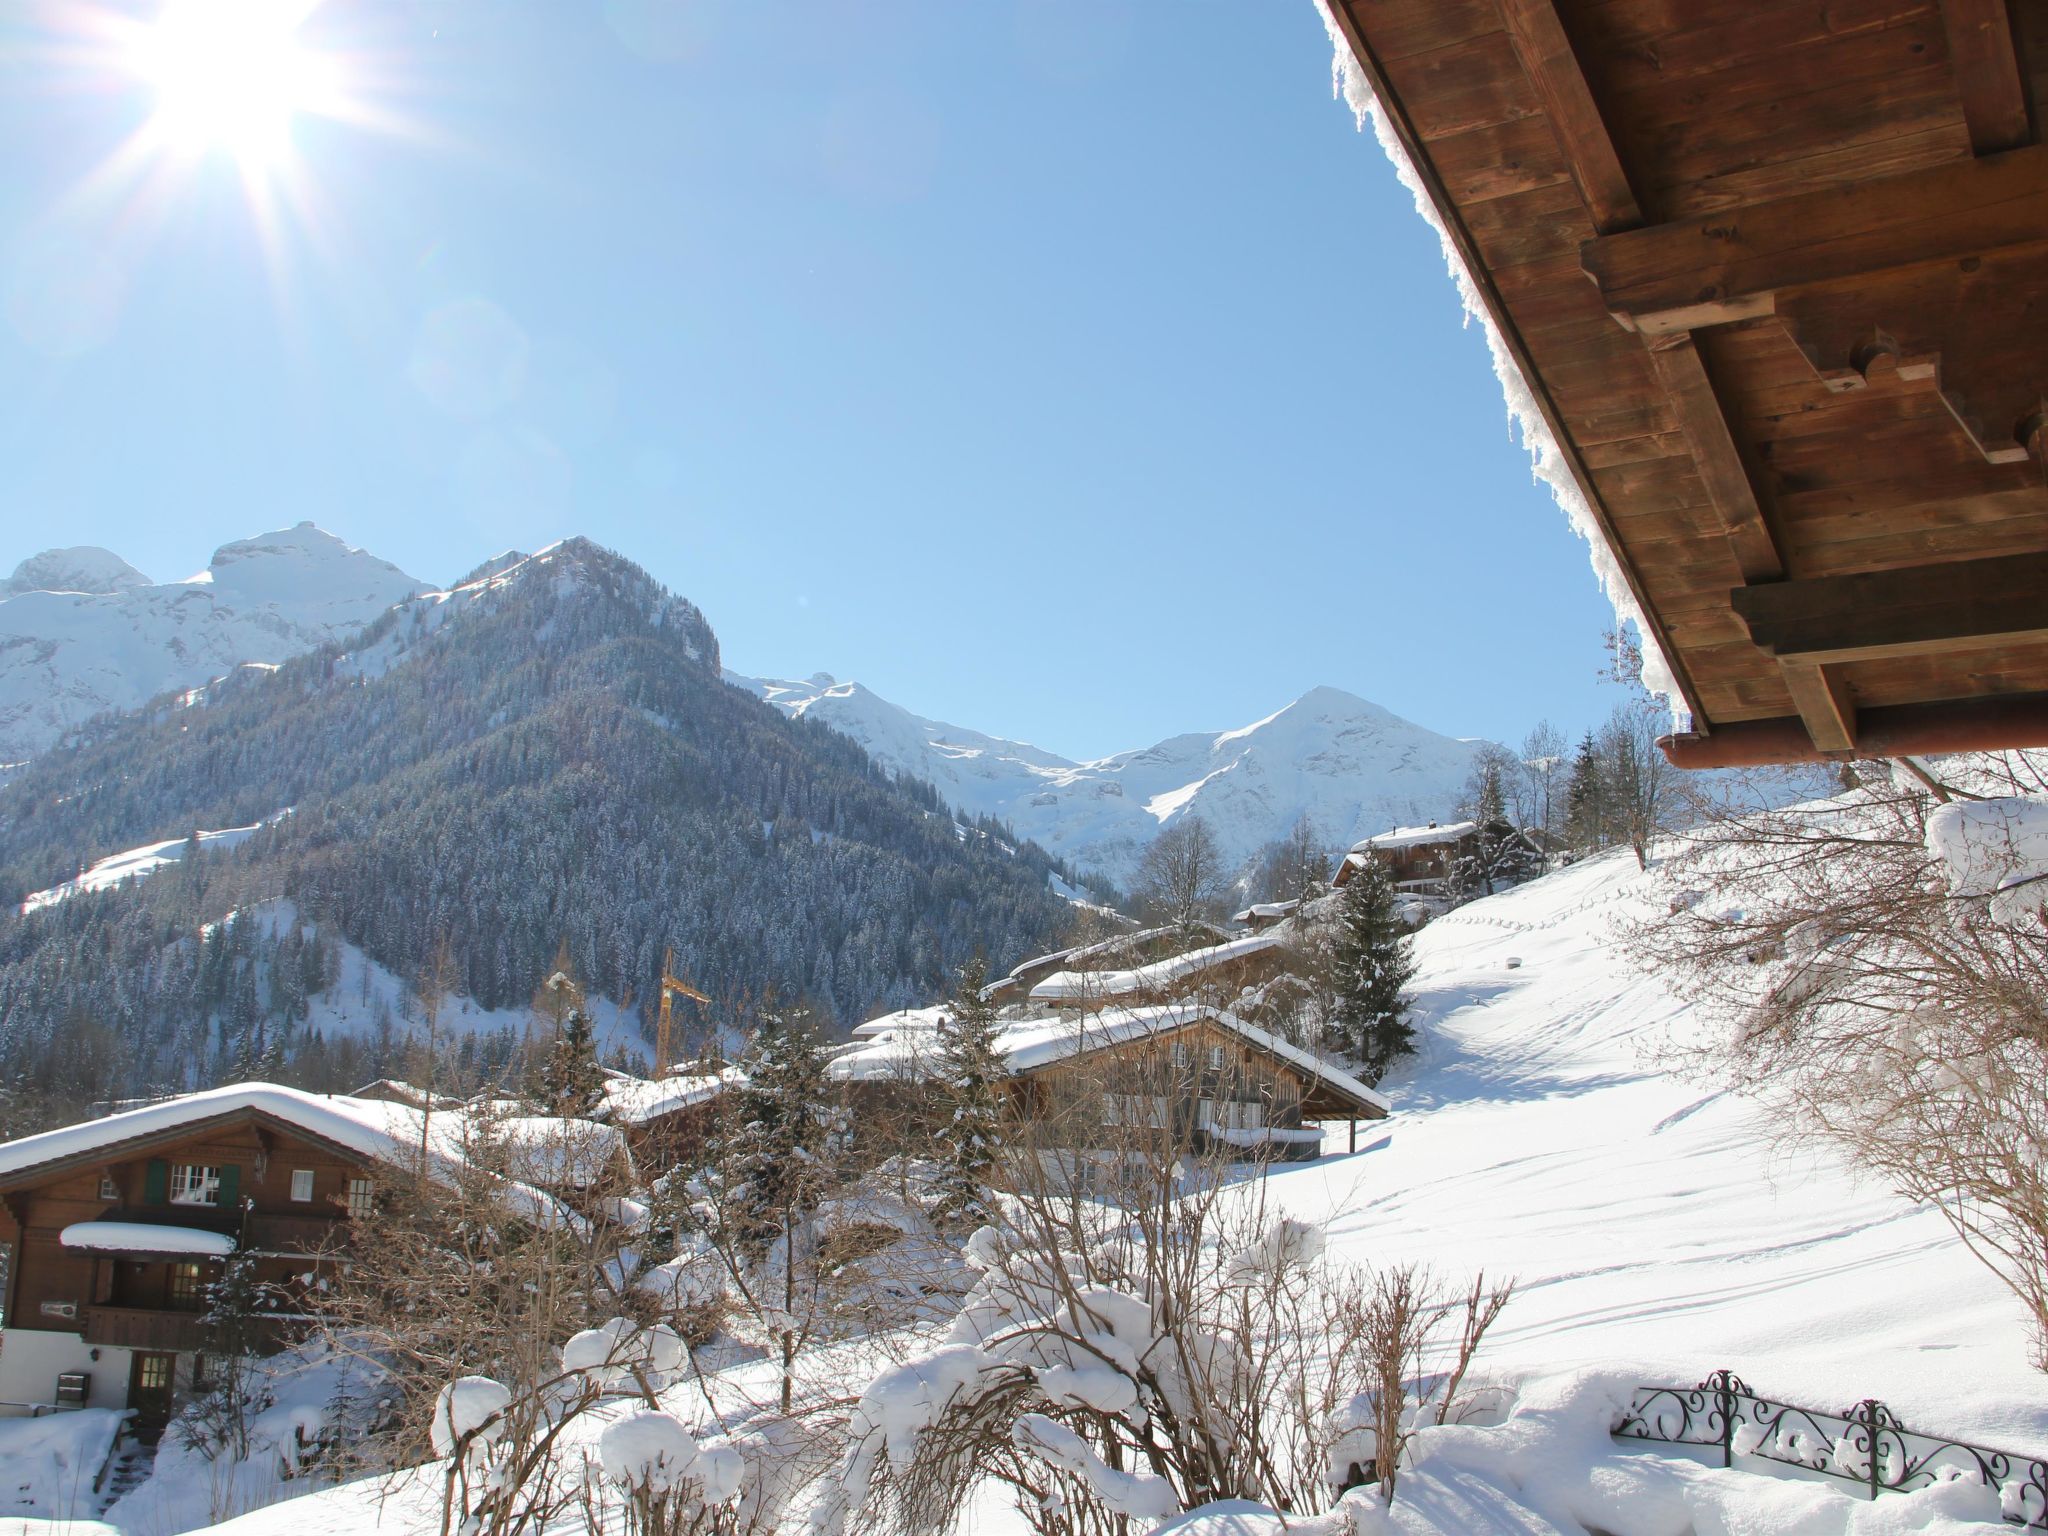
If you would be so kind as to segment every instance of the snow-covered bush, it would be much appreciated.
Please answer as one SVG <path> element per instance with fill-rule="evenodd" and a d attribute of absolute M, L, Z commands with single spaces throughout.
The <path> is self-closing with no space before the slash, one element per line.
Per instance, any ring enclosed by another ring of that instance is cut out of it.
<path fill-rule="evenodd" d="M 735 1529 L 736 1514 L 731 1507 L 740 1491 L 744 1470 L 741 1454 L 723 1441 L 700 1443 L 688 1427 L 671 1414 L 658 1410 L 639 1410 L 611 1422 L 600 1434 L 599 1449 L 603 1472 L 622 1495 L 628 1536 L 692 1536 L 696 1533 Z"/>
<path fill-rule="evenodd" d="M 1124 1529 L 1222 1499 L 1252 1499 L 1297 1511 L 1329 1508 L 1338 1498 L 1330 1452 L 1348 1430 L 1337 1413 L 1377 1371 L 1370 1332 L 1372 1294 L 1363 1277 L 1328 1260 L 1319 1229 L 1263 1207 L 1260 1183 L 1243 1184 L 1139 1126 L 1117 1147 L 1116 1178 L 1080 1181 L 1061 1147 L 1020 1142 L 1004 1149 L 1001 1218 L 969 1236 L 964 1253 L 979 1275 L 939 1347 L 880 1371 L 864 1390 L 849 1427 L 847 1449 L 812 1519 L 816 1536 L 864 1528 L 914 1533 L 946 1530 L 974 1488 L 991 1480 L 1011 1490 L 1026 1521 L 1045 1536 Z M 1412 1350 L 1399 1356 L 1403 1370 L 1420 1369 Z"/>

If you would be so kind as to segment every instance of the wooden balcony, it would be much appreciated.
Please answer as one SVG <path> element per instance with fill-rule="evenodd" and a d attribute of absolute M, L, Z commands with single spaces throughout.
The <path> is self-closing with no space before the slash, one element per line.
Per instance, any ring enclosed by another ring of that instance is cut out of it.
<path fill-rule="evenodd" d="M 159 1352 L 195 1352 L 211 1348 L 201 1313 L 152 1308 L 95 1305 L 82 1310 L 81 1331 L 86 1344 Z M 248 1320 L 245 1335 L 256 1353 L 270 1353 L 291 1338 L 304 1336 L 309 1320 L 297 1314 L 272 1317 L 262 1316 Z"/>
<path fill-rule="evenodd" d="M 86 1344 L 163 1352 L 193 1352 L 205 1347 L 200 1313 L 149 1308 L 94 1305 L 83 1310 L 82 1331 Z"/>

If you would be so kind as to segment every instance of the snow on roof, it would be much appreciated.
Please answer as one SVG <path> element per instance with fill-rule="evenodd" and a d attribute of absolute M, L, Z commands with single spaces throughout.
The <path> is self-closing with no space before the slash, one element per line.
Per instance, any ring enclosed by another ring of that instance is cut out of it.
<path fill-rule="evenodd" d="M 504 1148 L 508 1167 L 520 1178 L 549 1190 L 583 1190 L 597 1183 L 627 1150 L 623 1132 L 615 1126 L 581 1118 L 523 1115 L 490 1121 L 489 1132 Z"/>
<path fill-rule="evenodd" d="M 1440 825 L 1434 823 L 1421 827 L 1399 827 L 1365 839 L 1353 846 L 1350 855 L 1359 855 L 1372 851 L 1385 851 L 1457 841 L 1478 834 L 1477 824 L 1468 820 Z"/>
<path fill-rule="evenodd" d="M 65 1226 L 59 1235 L 62 1247 L 106 1253 L 137 1254 L 185 1254 L 208 1257 L 225 1257 L 234 1251 L 236 1244 L 232 1237 L 208 1230 L 170 1225 L 114 1221 L 86 1221 Z"/>
<path fill-rule="evenodd" d="M 949 1005 L 941 1004 L 920 1008 L 906 1009 L 883 1015 L 855 1027 L 851 1033 L 855 1039 L 867 1039 L 888 1035 L 904 1029 L 935 1030 L 951 1012 Z"/>
<path fill-rule="evenodd" d="M 651 1080 L 619 1076 L 606 1082 L 603 1089 L 604 1103 L 599 1113 L 609 1117 L 613 1124 L 640 1126 L 665 1115 L 709 1101 L 726 1088 L 744 1080 L 738 1069 L 728 1068 L 716 1074 L 678 1074 Z"/>
<path fill-rule="evenodd" d="M 1129 970 L 1113 971 L 1061 971 L 1034 985 L 1029 995 L 1032 1001 L 1055 1001 L 1123 997 L 1155 991 L 1213 968 L 1245 959 L 1253 954 L 1286 944 L 1286 937 L 1272 932 L 1237 937 L 1224 943 L 1193 950 Z"/>
<path fill-rule="evenodd" d="M 1348 1096 L 1386 1110 L 1389 1101 L 1348 1074 L 1222 1009 L 1186 1002 L 1142 1007 L 1112 1007 L 1083 1019 L 1051 1015 L 1007 1023 L 993 1044 L 1012 1074 L 1035 1071 L 1070 1058 L 1207 1019 Z M 925 1077 L 934 1066 L 929 1032 L 908 1026 L 892 1034 L 850 1045 L 828 1064 L 829 1075 L 836 1081 L 861 1081 Z"/>
<path fill-rule="evenodd" d="M 415 1166 L 424 1142 L 431 1175 L 447 1183 L 469 1162 L 474 1143 L 469 1117 L 456 1111 L 428 1115 L 408 1105 L 338 1096 L 320 1096 L 277 1084 L 245 1082 L 173 1097 L 150 1105 L 26 1137 L 0 1146 L 0 1180 L 7 1180 L 55 1162 L 114 1149 L 136 1140 L 159 1137 L 242 1110 L 266 1114 L 310 1135 L 396 1168 Z M 544 1220 L 574 1223 L 575 1218 L 544 1193 L 518 1181 L 505 1180 L 517 1203 Z"/>
<path fill-rule="evenodd" d="M 1257 920 L 1279 919 L 1288 916 L 1299 907 L 1301 901 L 1297 898 L 1279 902 L 1255 903 L 1232 916 L 1233 923 L 1244 924 Z"/>

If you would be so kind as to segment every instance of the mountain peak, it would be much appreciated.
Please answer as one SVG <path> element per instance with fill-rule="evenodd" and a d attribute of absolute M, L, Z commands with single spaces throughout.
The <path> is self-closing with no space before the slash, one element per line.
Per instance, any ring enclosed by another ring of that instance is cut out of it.
<path fill-rule="evenodd" d="M 150 578 L 116 554 L 97 545 L 46 549 L 20 562 L 9 579 L 0 585 L 0 599 L 30 592 L 109 594 L 152 584 Z"/>

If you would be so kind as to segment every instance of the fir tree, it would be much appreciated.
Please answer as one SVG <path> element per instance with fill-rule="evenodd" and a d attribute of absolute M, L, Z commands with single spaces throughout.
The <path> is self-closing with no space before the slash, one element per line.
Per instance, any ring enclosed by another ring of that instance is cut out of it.
<path fill-rule="evenodd" d="M 1566 792 L 1565 834 L 1572 848 L 1590 852 L 1605 845 L 1606 838 L 1606 790 L 1602 760 L 1593 735 L 1589 730 L 1579 745 L 1571 770 Z"/>
<path fill-rule="evenodd" d="M 785 1234 L 821 1199 L 827 1185 L 826 1162 L 832 1125 L 824 1048 L 810 1010 L 801 1007 L 785 1012 L 765 1009 L 741 1065 L 745 1082 L 733 1092 L 726 1124 L 707 1149 L 714 1179 L 722 1186 L 724 1217 L 749 1245 L 760 1248 Z"/>
<path fill-rule="evenodd" d="M 1412 1048 L 1413 1032 L 1406 1020 L 1407 1004 L 1402 992 L 1414 972 L 1408 937 L 1395 914 L 1396 893 L 1390 872 L 1378 860 L 1367 860 L 1342 890 L 1333 949 L 1333 1031 L 1345 1051 L 1362 1067 L 1369 1081 L 1378 1082 L 1394 1061 Z"/>
<path fill-rule="evenodd" d="M 981 996 L 986 980 L 986 964 L 978 955 L 962 968 L 955 996 L 937 1030 L 938 1049 L 941 1168 L 934 1214 L 942 1225 L 958 1230 L 975 1228 L 991 1220 L 990 1183 L 1002 1135 L 1003 1081 L 1007 1074 L 994 1042 L 999 1032 L 996 1007 Z"/>
<path fill-rule="evenodd" d="M 563 970 L 557 970 L 544 985 L 544 993 L 551 995 L 552 1009 L 559 1019 L 555 1040 L 542 1065 L 538 1095 L 553 1114 L 571 1117 L 586 1116 L 600 1105 L 605 1078 L 596 1053 L 593 1022 L 582 992 Z"/>

